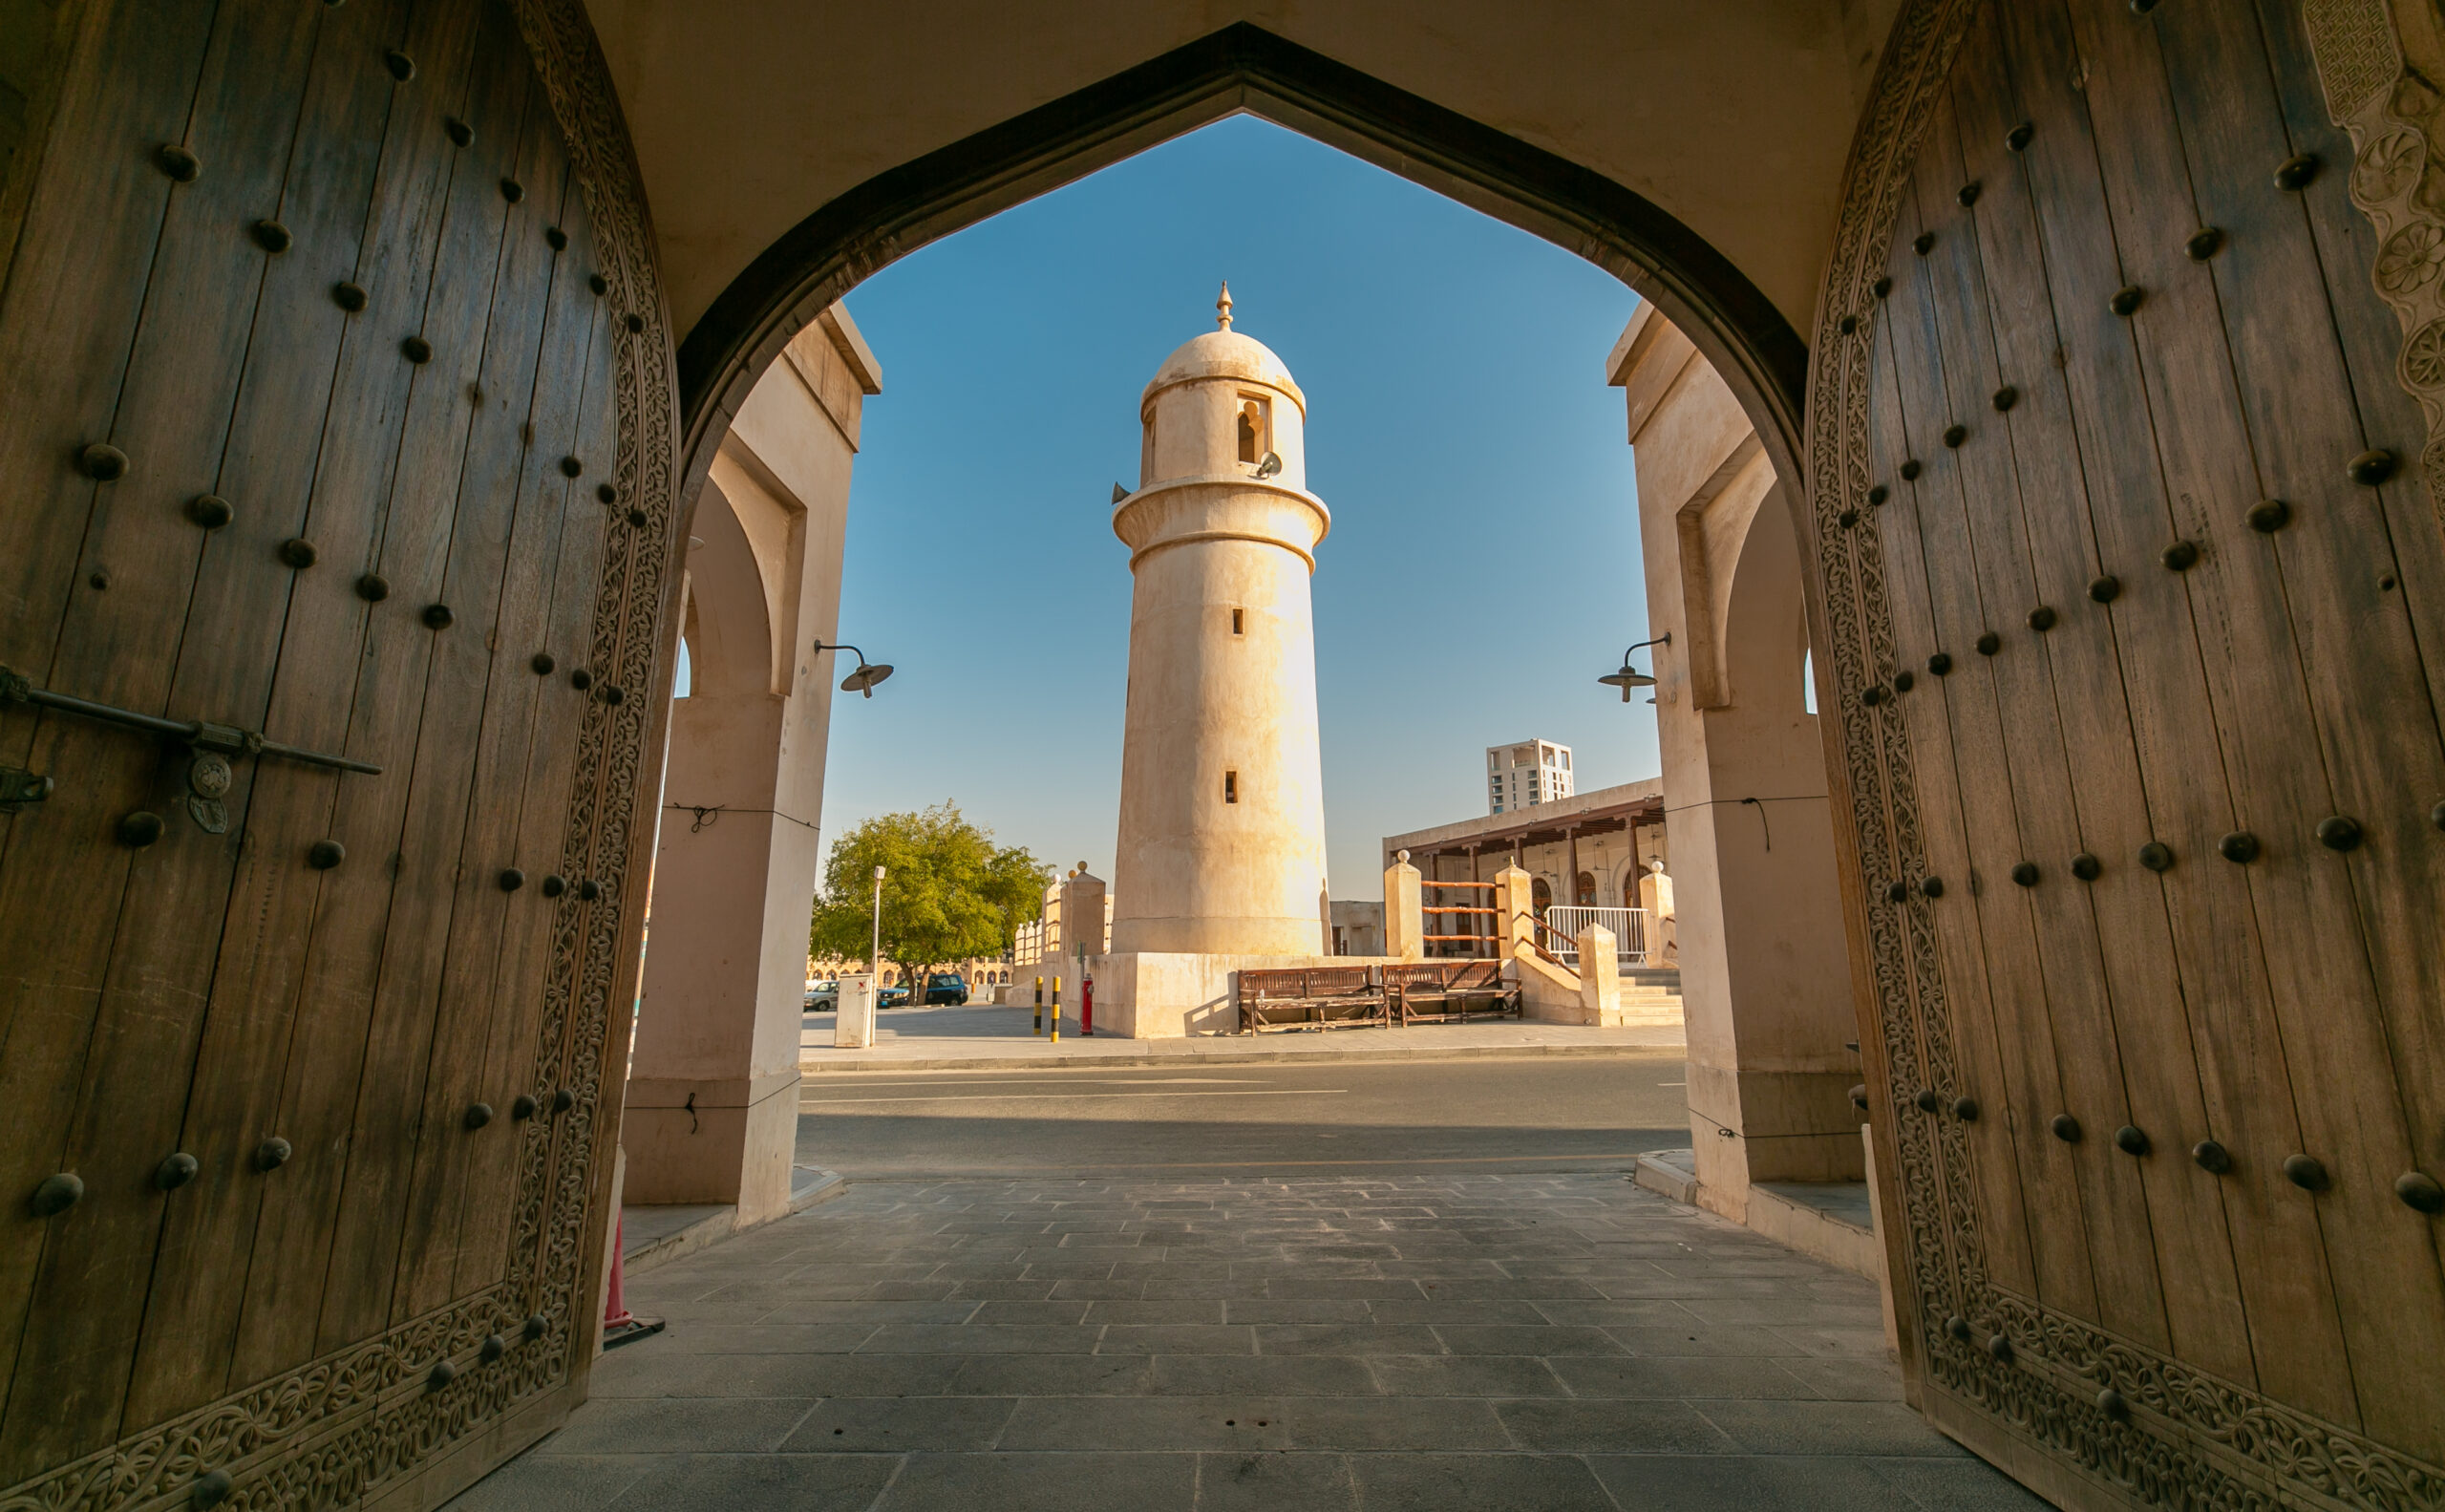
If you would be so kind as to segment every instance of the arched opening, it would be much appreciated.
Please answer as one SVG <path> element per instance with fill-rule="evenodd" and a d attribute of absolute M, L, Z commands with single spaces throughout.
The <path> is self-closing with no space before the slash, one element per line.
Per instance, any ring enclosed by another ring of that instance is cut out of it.
<path fill-rule="evenodd" d="M 1244 22 L 881 173 L 820 207 L 769 245 L 714 298 L 685 340 L 678 358 L 690 485 L 705 476 L 729 423 L 782 351 L 855 285 L 907 253 L 1005 209 L 1226 116 L 1244 113 L 1325 143 L 1568 250 L 1623 281 L 1689 333 L 1751 420 L 1765 454 L 1796 477 L 1806 349 L 1780 311 L 1732 263 L 1671 216 L 1622 183 Z M 1267 449 L 1267 415 L 1238 408 L 1234 452 L 1245 466 Z M 1210 792 L 1236 807 L 1238 783 L 1217 773 Z M 1578 896 L 1574 867 L 1561 867 L 1548 894 L 1561 885 Z M 1141 464 L 1159 442 L 1151 423 L 1141 430 Z"/>
<path fill-rule="evenodd" d="M 1252 399 L 1243 404 L 1236 422 L 1237 459 L 1245 464 L 1258 461 L 1262 449 L 1260 402 Z"/>
<path fill-rule="evenodd" d="M 919 246 L 1236 110 L 1325 142 L 1569 250 L 1642 293 L 1706 357 L 1758 437 L 1752 449 L 1797 477 L 1798 400 L 1806 356 L 1786 321 L 1735 268 L 1645 200 L 1616 182 L 1246 26 L 1237 26 L 1147 67 L 885 172 L 816 212 L 764 251 L 713 303 L 684 343 L 679 365 L 694 504 L 701 515 L 722 495 L 699 480 L 721 476 L 718 456 L 734 415 L 746 412 L 776 359 L 859 282 Z M 1564 892 L 1581 906 L 1601 905 L 1598 878 L 1615 865 L 1607 854 L 1534 880 L 1533 906 L 1541 915 Z M 1244 398 L 1215 416 L 1229 426 L 1229 451 L 1244 466 L 1258 463 L 1270 445 L 1270 420 L 1292 421 Z M 1201 801 L 1244 809 L 1266 795 L 1262 785 L 1241 794 L 1238 772 L 1217 772 Z M 1495 937 L 1472 921 L 1483 943 L 1428 947 L 1429 956 L 1483 954 Z M 1469 880 L 1485 886 L 1501 855 L 1489 850 L 1483 874 L 1471 858 Z M 1159 438 L 1151 422 L 1141 429 L 1141 461 L 1155 454 Z M 994 981 L 1026 982 L 1031 968 L 994 973 Z M 1615 906 L 1642 906 L 1625 887 Z M 897 987 L 904 973 L 886 968 L 882 982 Z"/>
<path fill-rule="evenodd" d="M 1234 113 L 1252 116 L 1315 139 L 1568 250 L 1625 282 L 1674 323 L 1721 375 L 1781 475 L 1797 478 L 1807 349 L 1779 309 L 1739 268 L 1681 222 L 1620 181 L 1253 25 L 1241 22 L 994 126 L 884 169 L 817 209 L 764 248 L 710 304 L 684 339 L 677 366 L 685 422 L 683 490 L 699 485 L 729 424 L 786 346 L 861 281 L 907 253 L 1005 209 Z M 1237 439 L 1244 463 L 1262 456 L 1264 437 L 1255 421 Z M 1141 458 L 1153 457 L 1158 439 L 1151 425 L 1141 432 Z"/>

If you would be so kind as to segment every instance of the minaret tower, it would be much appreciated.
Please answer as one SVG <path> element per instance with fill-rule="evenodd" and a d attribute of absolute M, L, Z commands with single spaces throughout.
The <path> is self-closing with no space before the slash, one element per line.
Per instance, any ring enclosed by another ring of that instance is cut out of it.
<path fill-rule="evenodd" d="M 1113 528 L 1130 549 L 1134 586 L 1112 946 L 1114 951 L 1300 955 L 1324 953 L 1325 841 L 1310 587 L 1315 549 L 1331 524 L 1326 504 L 1304 488 L 1304 395 L 1279 358 L 1263 344 L 1233 330 L 1227 283 L 1218 302 L 1218 330 L 1191 339 L 1168 357 L 1142 394 L 1141 485 L 1114 505 Z"/>

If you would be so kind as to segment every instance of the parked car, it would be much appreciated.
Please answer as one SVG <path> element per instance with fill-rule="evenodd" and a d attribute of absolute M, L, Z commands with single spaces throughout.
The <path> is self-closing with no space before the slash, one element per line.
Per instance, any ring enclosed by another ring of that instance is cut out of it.
<path fill-rule="evenodd" d="M 805 989 L 804 1007 L 805 1012 L 836 1011 L 839 1006 L 839 982 L 833 978 L 810 983 Z"/>
<path fill-rule="evenodd" d="M 887 1008 L 906 1006 L 909 1001 L 910 993 L 909 989 L 904 986 L 887 986 L 881 989 L 879 994 L 879 1007 Z"/>
<path fill-rule="evenodd" d="M 937 973 L 929 976 L 925 998 L 925 1004 L 965 1005 L 969 999 L 968 986 L 963 977 L 954 973 Z"/>

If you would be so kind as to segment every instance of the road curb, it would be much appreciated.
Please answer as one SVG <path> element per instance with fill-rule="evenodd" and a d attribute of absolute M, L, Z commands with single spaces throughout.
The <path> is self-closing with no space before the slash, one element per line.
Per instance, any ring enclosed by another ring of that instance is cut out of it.
<path fill-rule="evenodd" d="M 1166 1067 L 1254 1063 L 1311 1063 L 1331 1065 L 1366 1062 L 1513 1058 L 1686 1058 L 1686 1047 L 1674 1045 L 1550 1045 L 1523 1044 L 1416 1049 L 1371 1049 L 1345 1051 L 1303 1051 L 1226 1050 L 1182 1053 L 1116 1053 L 879 1059 L 864 1061 L 801 1061 L 802 1077 L 876 1072 Z"/>

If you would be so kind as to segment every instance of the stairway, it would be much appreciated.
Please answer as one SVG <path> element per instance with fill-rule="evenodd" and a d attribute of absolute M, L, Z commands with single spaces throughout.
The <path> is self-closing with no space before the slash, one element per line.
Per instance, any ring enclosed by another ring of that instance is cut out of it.
<path fill-rule="evenodd" d="M 1618 1022 L 1625 1025 L 1679 1024 L 1684 1011 L 1680 992 L 1681 973 L 1678 967 L 1625 969 L 1620 974 L 1622 1012 Z"/>

